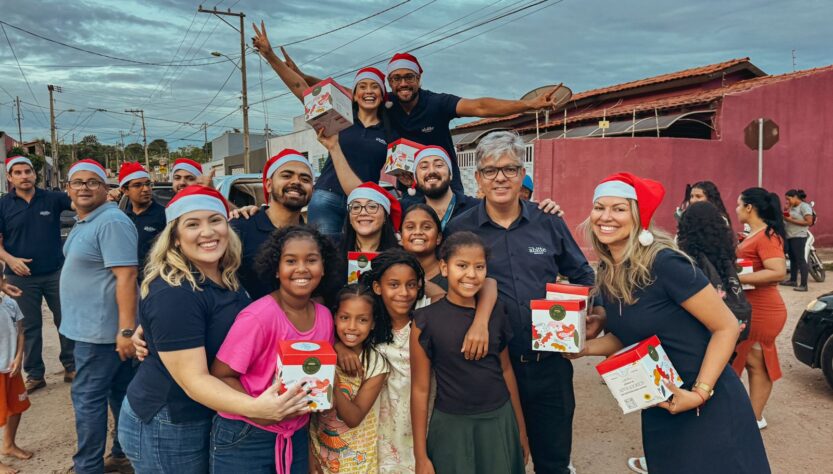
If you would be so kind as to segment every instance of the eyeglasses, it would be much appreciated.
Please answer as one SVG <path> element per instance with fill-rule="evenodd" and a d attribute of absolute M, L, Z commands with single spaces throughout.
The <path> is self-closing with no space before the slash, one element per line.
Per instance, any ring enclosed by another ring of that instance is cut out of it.
<path fill-rule="evenodd" d="M 353 215 L 358 215 L 362 212 L 363 208 L 367 214 L 371 215 L 376 214 L 379 210 L 381 206 L 378 203 L 370 201 L 363 205 L 358 203 L 352 203 L 348 205 L 349 212 Z"/>
<path fill-rule="evenodd" d="M 413 83 L 420 77 L 416 74 L 410 73 L 409 74 L 401 75 L 389 76 L 388 79 L 391 84 L 395 84 L 400 82 Z"/>
<path fill-rule="evenodd" d="M 95 190 L 104 184 L 101 180 L 91 179 L 87 181 L 79 180 L 73 180 L 69 182 L 69 187 L 74 190 L 80 190 L 85 187 L 90 190 Z"/>
<path fill-rule="evenodd" d="M 153 183 L 149 181 L 145 182 L 137 183 L 130 183 L 127 187 L 133 190 L 139 190 L 146 187 L 149 189 L 153 189 Z"/>
<path fill-rule="evenodd" d="M 506 166 L 502 167 L 486 167 L 479 170 L 479 173 L 486 179 L 490 180 L 494 180 L 497 176 L 499 172 L 502 172 L 504 176 L 508 179 L 514 178 L 518 176 L 521 168 L 520 166 Z"/>

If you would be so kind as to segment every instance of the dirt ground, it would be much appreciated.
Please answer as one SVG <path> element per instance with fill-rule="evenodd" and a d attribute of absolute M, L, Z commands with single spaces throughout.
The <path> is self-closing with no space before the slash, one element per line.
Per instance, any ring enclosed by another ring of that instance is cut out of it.
<path fill-rule="evenodd" d="M 781 291 L 789 310 L 789 318 L 784 331 L 777 341 L 784 377 L 775 386 L 765 415 L 769 424 L 763 435 L 773 472 L 794 474 L 832 472 L 833 468 L 833 423 L 833 389 L 827 386 L 820 370 L 812 369 L 798 362 L 793 355 L 790 340 L 797 320 L 809 300 L 821 293 L 833 290 L 833 281 L 811 284 L 810 293 L 797 293 L 788 288 Z M 579 473 L 616 474 L 629 472 L 625 464 L 627 458 L 641 454 L 640 419 L 637 414 L 623 416 L 593 367 L 597 359 L 575 361 L 575 388 L 578 404 L 575 418 L 573 455 L 574 465 Z M 17 468 L 23 473 L 47 473 L 64 470 L 71 466 L 71 457 L 75 448 L 75 432 L 69 385 L 62 382 L 55 329 L 48 315 L 44 324 L 45 336 L 45 354 L 48 387 L 31 395 L 32 408 L 24 414 L 18 438 L 19 445 L 35 452 L 33 459 L 24 462 L 3 458 L 2 462 Z"/>

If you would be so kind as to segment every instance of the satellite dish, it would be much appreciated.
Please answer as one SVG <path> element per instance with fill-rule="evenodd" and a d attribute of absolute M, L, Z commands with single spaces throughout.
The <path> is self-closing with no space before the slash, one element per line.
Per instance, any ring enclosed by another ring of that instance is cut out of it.
<path fill-rule="evenodd" d="M 521 100 L 526 100 L 550 93 L 553 89 L 557 89 L 555 92 L 555 104 L 552 110 L 557 110 L 566 104 L 572 97 L 572 90 L 562 84 L 556 84 L 539 87 L 527 93 L 521 97 Z M 531 111 L 527 113 L 535 113 L 535 111 Z"/>

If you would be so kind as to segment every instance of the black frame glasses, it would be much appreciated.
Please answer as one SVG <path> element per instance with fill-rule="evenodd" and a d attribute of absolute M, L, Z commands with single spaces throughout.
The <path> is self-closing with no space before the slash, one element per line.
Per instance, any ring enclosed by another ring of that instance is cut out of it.
<path fill-rule="evenodd" d="M 104 183 L 100 180 L 95 179 L 91 179 L 86 181 L 80 180 L 73 180 L 68 182 L 70 189 L 75 190 L 81 190 L 85 187 L 90 190 L 96 190 L 100 188 Z"/>
<path fill-rule="evenodd" d="M 477 171 L 486 179 L 489 180 L 495 180 L 499 172 L 503 174 L 505 178 L 510 179 L 516 178 L 520 175 L 520 171 L 523 166 L 515 165 L 509 165 L 511 166 L 495 167 L 485 167 Z"/>
<path fill-rule="evenodd" d="M 379 210 L 382 206 L 376 202 L 370 201 L 363 205 L 355 202 L 350 204 L 348 204 L 347 208 L 349 213 L 353 215 L 360 215 L 363 209 L 368 215 L 373 215 L 377 214 Z"/>

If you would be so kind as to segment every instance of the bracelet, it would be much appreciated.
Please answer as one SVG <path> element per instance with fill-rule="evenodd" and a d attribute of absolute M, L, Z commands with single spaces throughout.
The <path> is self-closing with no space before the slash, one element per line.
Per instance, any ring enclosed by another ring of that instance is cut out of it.
<path fill-rule="evenodd" d="M 706 399 L 698 392 L 693 390 L 691 391 L 697 395 L 697 396 L 701 398 L 702 404 L 696 407 L 696 416 L 699 417 L 700 415 L 700 408 L 705 405 L 706 401 Z"/>
<path fill-rule="evenodd" d="M 694 383 L 692 387 L 692 391 L 697 388 L 701 389 L 702 390 L 709 395 L 710 399 L 713 396 L 714 392 L 714 390 L 712 386 L 698 380 Z"/>

